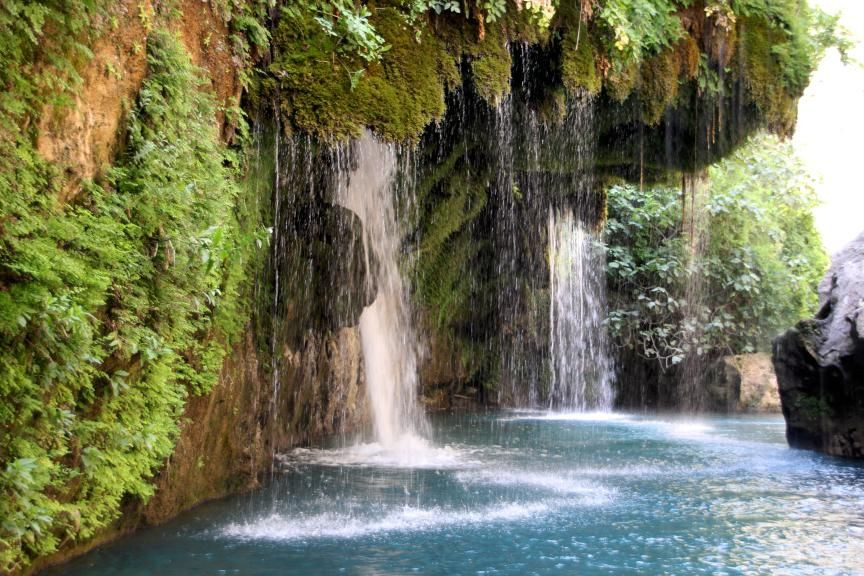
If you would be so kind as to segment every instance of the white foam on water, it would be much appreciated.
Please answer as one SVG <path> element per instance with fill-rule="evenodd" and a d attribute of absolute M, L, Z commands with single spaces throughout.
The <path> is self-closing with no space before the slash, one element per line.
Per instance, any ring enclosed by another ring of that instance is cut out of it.
<path fill-rule="evenodd" d="M 383 444 L 378 442 L 362 443 L 342 448 L 332 449 L 311 449 L 299 448 L 281 457 L 282 462 L 288 464 L 292 463 L 311 464 L 325 466 L 348 466 L 405 469 L 448 469 L 472 467 L 482 464 L 476 457 L 476 451 L 445 446 L 441 447 L 435 446 L 423 438 L 412 434 L 404 434 L 391 443 Z"/>
<path fill-rule="evenodd" d="M 574 469 L 570 472 L 576 476 L 591 478 L 624 478 L 628 479 L 639 478 L 649 478 L 680 475 L 689 469 L 673 466 L 658 464 L 654 465 L 632 465 L 617 467 L 586 467 Z"/>
<path fill-rule="evenodd" d="M 714 426 L 703 420 L 679 418 L 662 419 L 654 418 L 649 419 L 638 415 L 616 412 L 566 412 L 521 410 L 512 412 L 513 416 L 501 418 L 502 421 L 525 420 L 560 421 L 611 423 L 621 423 L 634 426 L 641 426 L 654 428 L 662 433 L 676 437 L 688 438 L 705 436 L 717 431 Z"/>
<path fill-rule="evenodd" d="M 599 411 L 583 412 L 566 412 L 544 411 L 517 410 L 512 412 L 512 416 L 499 418 L 499 421 L 535 420 L 550 421 L 598 422 L 611 422 L 630 421 L 634 418 L 629 414 Z"/>
<path fill-rule="evenodd" d="M 660 433 L 677 438 L 690 439 L 709 439 L 716 430 L 713 426 L 704 421 L 687 419 L 671 419 L 669 420 L 637 420 L 633 422 L 636 424 L 656 428 Z"/>
<path fill-rule="evenodd" d="M 683 422 L 675 422 L 669 423 L 666 427 L 667 433 L 673 436 L 688 438 L 705 436 L 715 429 L 711 426 L 704 423 L 693 421 L 687 421 Z"/>
<path fill-rule="evenodd" d="M 588 498 L 583 499 L 551 500 L 532 502 L 507 502 L 474 509 L 451 509 L 438 507 L 422 508 L 408 506 L 390 511 L 381 517 L 363 517 L 344 514 L 326 513 L 311 515 L 288 516 L 281 514 L 274 514 L 246 523 L 232 523 L 222 528 L 220 535 L 225 538 L 242 540 L 301 541 L 312 539 L 350 539 L 391 532 L 421 532 L 438 530 L 444 528 L 494 524 L 543 518 L 558 510 L 579 505 L 593 505 L 602 503 Z"/>
<path fill-rule="evenodd" d="M 478 484 L 482 485 L 524 487 L 538 489 L 560 494 L 577 495 L 582 495 L 587 497 L 597 504 L 607 503 L 611 500 L 614 490 L 577 478 L 571 472 L 548 473 L 517 470 L 497 470 L 485 469 L 456 473 L 455 478 L 464 484 Z"/>

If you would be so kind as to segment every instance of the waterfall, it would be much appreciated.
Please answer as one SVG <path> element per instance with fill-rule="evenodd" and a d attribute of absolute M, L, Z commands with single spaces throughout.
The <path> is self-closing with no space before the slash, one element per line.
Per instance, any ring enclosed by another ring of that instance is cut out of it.
<path fill-rule="evenodd" d="M 708 187 L 704 175 L 693 174 L 685 176 L 682 189 L 684 212 L 682 216 L 682 226 L 687 244 L 687 274 L 683 297 L 683 328 L 685 348 L 687 352 L 681 367 L 678 388 L 678 400 L 681 409 L 688 412 L 699 412 L 704 409 L 706 402 L 705 379 L 706 359 L 703 355 L 704 326 L 709 322 L 709 312 L 705 306 L 703 260 L 709 239 L 708 212 L 706 206 L 708 199 Z"/>
<path fill-rule="evenodd" d="M 584 228 L 569 209 L 560 214 L 550 208 L 548 220 L 549 250 L 549 323 L 550 329 L 549 352 L 551 377 L 548 404 L 550 409 L 555 408 L 581 412 L 611 410 L 613 397 L 611 382 L 612 369 L 607 340 L 603 323 L 606 306 L 605 297 L 605 257 L 595 234 Z"/>
<path fill-rule="evenodd" d="M 547 61 L 543 52 L 525 45 L 512 46 L 514 65 L 510 95 L 499 104 L 485 127 L 493 133 L 495 145 L 489 153 L 488 162 L 494 167 L 492 239 L 495 251 L 499 363 L 497 396 L 498 403 L 530 408 L 549 407 L 568 409 L 609 409 L 611 403 L 609 362 L 601 325 L 605 311 L 602 287 L 604 275 L 602 258 L 570 245 L 588 232 L 574 229 L 577 221 L 593 227 L 603 219 L 603 208 L 594 172 L 596 161 L 595 101 L 589 94 L 571 94 L 563 100 L 545 92 L 540 79 Z M 568 261 L 550 269 L 545 246 L 554 242 L 546 225 L 551 210 L 556 222 L 560 257 Z M 595 318 L 583 323 L 574 316 L 580 301 L 576 298 L 591 298 Z M 559 293 L 550 306 L 544 296 L 551 293 L 546 281 L 557 282 Z M 602 377 L 602 395 L 589 385 L 592 370 Z M 582 361 L 595 362 L 599 357 L 604 361 L 603 367 L 580 367 Z M 575 282 L 574 272 L 591 285 Z M 588 339 L 583 350 L 574 339 Z M 561 291 L 569 289 L 581 291 L 569 296 Z"/>
<path fill-rule="evenodd" d="M 338 194 L 338 203 L 358 215 L 363 225 L 363 242 L 367 273 L 367 289 L 376 293 L 375 301 L 360 315 L 360 329 L 368 395 L 373 414 L 376 439 L 382 446 L 390 448 L 412 444 L 411 440 L 427 432 L 427 425 L 417 400 L 418 375 L 417 356 L 417 340 L 414 332 L 408 291 L 399 268 L 399 261 L 403 236 L 396 211 L 393 184 L 397 160 L 395 146 L 380 143 L 368 133 L 352 147 L 352 168 L 347 175 L 347 181 Z"/>

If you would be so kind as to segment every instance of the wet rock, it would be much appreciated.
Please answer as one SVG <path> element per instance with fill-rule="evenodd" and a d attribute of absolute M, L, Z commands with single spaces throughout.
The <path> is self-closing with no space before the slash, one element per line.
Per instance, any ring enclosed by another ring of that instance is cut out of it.
<path fill-rule="evenodd" d="M 820 310 L 816 317 L 802 322 L 774 341 L 773 359 L 777 375 L 783 412 L 787 423 L 787 439 L 791 447 L 822 451 L 837 456 L 864 458 L 864 342 L 860 339 L 864 330 L 864 233 L 834 257 L 831 268 L 819 287 Z"/>
<path fill-rule="evenodd" d="M 269 430 L 273 451 L 278 452 L 322 437 L 359 429 L 369 418 L 359 327 L 344 327 L 337 331 L 322 333 L 308 332 L 301 346 L 294 350 L 285 345 L 277 384 L 280 390 L 274 391 L 271 397 L 272 405 L 268 416 Z"/>
<path fill-rule="evenodd" d="M 318 333 L 334 332 L 344 327 L 357 325 L 363 309 L 371 303 L 374 297 L 367 288 L 367 273 L 362 241 L 362 226 L 358 218 L 347 209 L 322 202 L 297 203 L 285 213 L 275 259 L 278 277 L 278 288 L 276 316 L 282 320 L 276 327 L 281 339 L 294 349 L 300 348 L 310 331 Z M 273 288 L 277 285 L 274 277 Z"/>
<path fill-rule="evenodd" d="M 730 413 L 738 411 L 742 384 L 742 377 L 741 372 L 736 365 L 727 358 L 720 358 L 705 373 L 705 408 L 710 412 Z"/>

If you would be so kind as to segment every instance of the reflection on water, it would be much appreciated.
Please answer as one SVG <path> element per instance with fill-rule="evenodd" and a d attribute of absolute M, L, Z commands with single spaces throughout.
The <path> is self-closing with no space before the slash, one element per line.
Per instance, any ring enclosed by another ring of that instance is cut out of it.
<path fill-rule="evenodd" d="M 266 489 L 201 507 L 165 526 L 143 531 L 53 572 L 70 575 L 312 574 L 864 574 L 864 466 L 786 448 L 782 419 L 773 417 L 708 418 L 697 421 L 658 416 L 643 417 L 615 414 L 566 416 L 527 412 L 447 416 L 434 421 L 437 448 L 422 442 L 395 451 L 373 444 L 333 449 L 303 449 L 281 456 L 282 471 Z"/>

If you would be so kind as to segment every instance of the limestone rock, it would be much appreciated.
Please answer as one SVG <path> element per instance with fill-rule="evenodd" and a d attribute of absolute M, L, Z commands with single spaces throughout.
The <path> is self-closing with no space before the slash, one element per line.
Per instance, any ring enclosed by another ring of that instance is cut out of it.
<path fill-rule="evenodd" d="M 729 411 L 752 413 L 779 413 L 781 409 L 776 377 L 770 355 L 762 353 L 754 353 L 727 356 L 720 360 L 723 369 L 725 389 L 729 391 L 730 404 Z M 730 405 L 733 398 L 734 406 Z"/>
<path fill-rule="evenodd" d="M 819 287 L 820 310 L 816 317 L 802 322 L 774 341 L 773 360 L 777 374 L 783 411 L 787 424 L 787 439 L 791 447 L 823 451 L 836 456 L 864 458 L 864 342 L 860 339 L 864 330 L 864 233 L 834 257 L 831 268 Z"/>

